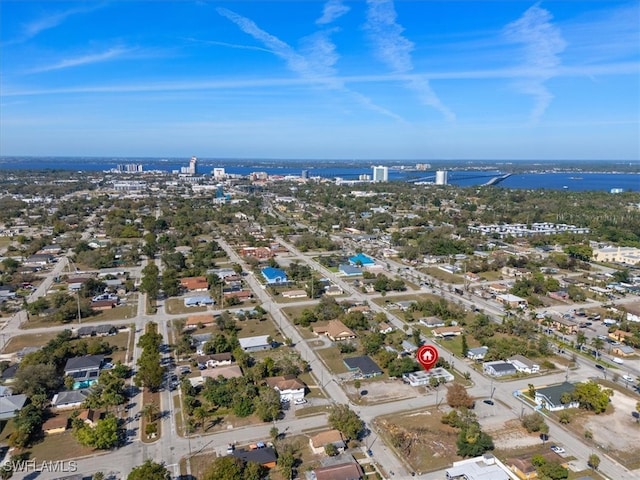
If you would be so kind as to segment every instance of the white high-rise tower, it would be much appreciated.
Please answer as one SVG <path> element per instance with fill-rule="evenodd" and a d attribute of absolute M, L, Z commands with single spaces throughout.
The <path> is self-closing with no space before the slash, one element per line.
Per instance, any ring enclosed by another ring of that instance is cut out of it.
<path fill-rule="evenodd" d="M 438 185 L 447 185 L 448 183 L 448 173 L 447 171 L 439 170 L 440 171 L 436 171 L 435 184 Z"/>
<path fill-rule="evenodd" d="M 387 182 L 388 180 L 388 167 L 384 166 L 374 166 L 373 168 L 373 172 L 372 179 L 373 177 L 373 182 Z"/>

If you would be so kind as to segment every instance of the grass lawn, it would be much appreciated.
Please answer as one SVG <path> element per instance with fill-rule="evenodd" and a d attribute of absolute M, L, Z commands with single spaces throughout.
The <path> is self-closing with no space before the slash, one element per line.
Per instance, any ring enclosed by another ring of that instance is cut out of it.
<path fill-rule="evenodd" d="M 329 347 L 329 348 L 314 350 L 321 358 L 330 371 L 335 374 L 347 373 L 348 369 L 344 363 L 342 355 L 337 347 Z"/>
<path fill-rule="evenodd" d="M 462 459 L 455 453 L 457 450 L 456 443 L 458 431 L 452 427 L 445 425 L 441 422 L 442 412 L 434 408 L 417 410 L 378 417 L 374 421 L 375 428 L 385 440 L 396 452 L 399 458 L 403 459 L 409 465 L 411 470 L 418 472 L 427 472 L 442 469 L 450 466 L 453 462 Z"/>
<path fill-rule="evenodd" d="M 82 446 L 73 436 L 72 432 L 69 430 L 62 433 L 46 436 L 42 442 L 36 444 L 29 449 L 30 453 L 30 458 L 34 459 L 38 462 L 46 460 L 60 460 L 72 458 L 77 458 L 95 453 L 100 451 L 89 447 Z"/>
<path fill-rule="evenodd" d="M 463 283 L 464 280 L 462 276 L 452 274 L 438 268 L 434 267 L 428 267 L 430 268 L 419 269 L 420 271 L 429 275 L 444 283 L 453 284 L 458 284 Z"/>
<path fill-rule="evenodd" d="M 4 353 L 14 353 L 26 347 L 36 346 L 39 347 L 44 345 L 58 335 L 58 332 L 45 332 L 47 333 L 17 335 L 7 340 L 7 344 L 3 350 Z"/>
<path fill-rule="evenodd" d="M 141 417 L 140 430 L 141 439 L 143 443 L 151 443 L 157 441 L 162 435 L 160 419 L 156 419 L 157 433 L 153 436 L 148 436 L 146 433 L 146 427 L 149 422 L 144 413 Z M 160 392 L 152 392 L 145 388 L 143 391 L 143 396 L 141 408 L 144 408 L 148 404 L 154 403 L 158 408 L 158 414 L 160 414 Z"/>
<path fill-rule="evenodd" d="M 180 298 L 170 298 L 165 301 L 165 308 L 167 313 L 172 314 L 183 314 L 187 315 L 205 312 L 208 310 L 207 306 L 196 306 L 188 307 L 184 305 L 184 300 Z"/>
<path fill-rule="evenodd" d="M 105 322 L 116 320 L 129 319 L 129 318 L 133 319 L 137 314 L 137 301 L 132 301 L 109 310 L 104 310 L 89 319 L 93 322 L 98 322 L 96 321 Z"/>
<path fill-rule="evenodd" d="M 276 325 L 269 315 L 268 318 L 262 321 L 254 319 L 237 322 L 237 325 L 240 329 L 237 334 L 238 338 L 253 336 L 267 335 L 271 336 L 274 340 L 277 339 L 283 340 L 281 335 Z"/>

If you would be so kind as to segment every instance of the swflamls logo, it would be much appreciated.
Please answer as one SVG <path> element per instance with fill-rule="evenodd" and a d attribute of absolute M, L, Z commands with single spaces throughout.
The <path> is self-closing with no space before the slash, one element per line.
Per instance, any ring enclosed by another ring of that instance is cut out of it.
<path fill-rule="evenodd" d="M 48 472 L 69 473 L 73 473 L 78 471 L 77 461 L 72 460 L 70 461 L 61 460 L 55 461 L 43 461 L 39 462 L 34 459 L 29 459 L 25 460 L 7 460 L 0 464 L 0 470 L 8 472 L 20 472 L 24 473 L 35 472 Z"/>

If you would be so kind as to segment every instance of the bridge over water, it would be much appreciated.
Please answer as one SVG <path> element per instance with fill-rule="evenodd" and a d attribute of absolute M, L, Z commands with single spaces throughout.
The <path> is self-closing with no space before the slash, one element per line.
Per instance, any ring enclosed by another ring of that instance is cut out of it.
<path fill-rule="evenodd" d="M 489 179 L 480 185 L 487 186 L 495 185 L 503 181 L 512 175 L 512 173 L 501 174 L 496 176 L 495 172 L 491 174 L 486 174 L 474 172 L 455 172 L 448 171 L 448 183 L 453 183 L 479 179 Z M 435 182 L 435 175 L 431 175 L 418 178 L 413 178 L 406 181 L 411 183 L 428 182 Z"/>

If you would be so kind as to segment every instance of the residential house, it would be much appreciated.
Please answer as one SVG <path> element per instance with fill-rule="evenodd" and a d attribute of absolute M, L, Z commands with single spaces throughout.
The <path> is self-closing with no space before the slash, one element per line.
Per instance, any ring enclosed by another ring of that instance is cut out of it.
<path fill-rule="evenodd" d="M 568 318 L 556 317 L 550 318 L 551 327 L 556 329 L 560 332 L 566 334 L 575 334 L 578 330 L 579 325 L 574 321 Z"/>
<path fill-rule="evenodd" d="M 244 247 L 239 250 L 240 256 L 247 257 L 251 257 L 255 258 L 259 260 L 267 260 L 272 258 L 275 256 L 273 251 L 267 247 Z"/>
<path fill-rule="evenodd" d="M 356 334 L 350 329 L 344 325 L 344 323 L 339 320 L 336 319 L 329 321 L 327 325 L 313 328 L 313 332 L 317 335 L 325 335 L 333 341 L 341 341 L 356 338 Z"/>
<path fill-rule="evenodd" d="M 400 310 L 405 311 L 409 310 L 415 303 L 418 303 L 414 300 L 409 300 L 411 301 L 401 301 L 395 302 L 395 304 Z"/>
<path fill-rule="evenodd" d="M 100 417 L 99 413 L 92 409 L 84 409 L 79 413 L 77 418 L 83 421 L 87 425 L 94 428 L 96 424 Z"/>
<path fill-rule="evenodd" d="M 272 267 L 266 267 L 261 270 L 262 275 L 269 286 L 270 285 L 274 285 L 287 284 L 288 280 L 286 273 L 284 270 Z"/>
<path fill-rule="evenodd" d="M 542 388 L 536 389 L 535 394 L 535 402 L 543 408 L 545 408 L 551 411 L 555 411 L 570 408 L 575 408 L 579 407 L 579 402 L 570 399 L 567 403 L 562 403 L 562 399 L 565 397 L 564 394 L 572 394 L 575 389 L 575 384 L 564 382 L 563 383 Z"/>
<path fill-rule="evenodd" d="M 625 345 L 617 345 L 612 348 L 612 354 L 624 357 L 632 356 L 636 354 L 635 350 L 631 346 Z"/>
<path fill-rule="evenodd" d="M 510 294 L 502 294 L 496 296 L 496 300 L 500 303 L 511 308 L 518 308 L 522 309 L 526 308 L 528 304 L 527 300 L 518 296 Z"/>
<path fill-rule="evenodd" d="M 417 351 L 418 347 L 408 340 L 402 340 L 401 345 L 405 354 L 409 354 L 413 353 Z"/>
<path fill-rule="evenodd" d="M 614 340 L 619 342 L 623 341 L 628 338 L 631 338 L 635 335 L 631 332 L 624 331 L 622 330 L 618 329 L 613 332 L 608 333 L 608 337 Z"/>
<path fill-rule="evenodd" d="M 14 395 L 4 396 L 0 397 L 0 420 L 6 420 L 14 417 L 23 407 L 27 400 L 27 396 L 23 394 Z"/>
<path fill-rule="evenodd" d="M 385 322 L 380 322 L 377 326 L 377 330 L 379 333 L 386 334 L 390 333 L 394 331 L 394 327 L 391 325 Z"/>
<path fill-rule="evenodd" d="M 532 461 L 533 453 L 507 459 L 506 463 L 512 471 L 516 474 L 519 479 L 526 480 L 532 480 L 538 478 L 537 470 Z M 540 454 L 547 462 L 553 462 L 561 465 L 565 468 L 568 468 L 568 462 L 565 458 L 550 450 L 546 450 Z"/>
<path fill-rule="evenodd" d="M 101 300 L 92 301 L 90 304 L 91 309 L 99 311 L 110 310 L 114 308 L 118 305 L 118 299 L 105 299 Z"/>
<path fill-rule="evenodd" d="M 208 295 L 202 295 L 198 296 L 193 296 L 184 298 L 184 303 L 185 307 L 192 307 L 205 306 L 214 305 L 215 301 Z"/>
<path fill-rule="evenodd" d="M 233 360 L 231 352 L 226 352 L 222 353 L 205 355 L 200 355 L 195 358 L 199 368 L 216 368 L 231 365 Z"/>
<path fill-rule="evenodd" d="M 192 330 L 201 327 L 212 326 L 215 322 L 214 316 L 210 314 L 206 314 L 204 315 L 194 315 L 188 317 L 185 323 L 184 330 Z"/>
<path fill-rule="evenodd" d="M 46 253 L 40 254 L 34 254 L 28 257 L 23 263 L 24 265 L 31 266 L 38 266 L 42 267 L 48 265 L 53 261 L 54 257 L 53 255 Z"/>
<path fill-rule="evenodd" d="M 272 343 L 269 335 L 262 335 L 260 336 L 256 336 L 240 338 L 238 340 L 243 351 L 247 352 L 251 352 L 268 350 L 272 348 Z"/>
<path fill-rule="evenodd" d="M 280 395 L 281 401 L 294 401 L 303 399 L 305 394 L 306 384 L 299 379 L 294 375 L 286 375 L 282 376 L 265 378 L 265 381 L 269 387 L 277 391 Z"/>
<path fill-rule="evenodd" d="M 484 359 L 488 351 L 488 347 L 486 346 L 483 346 L 479 347 L 468 349 L 466 357 L 470 359 L 475 361 L 479 361 Z"/>
<path fill-rule="evenodd" d="M 6 285 L 4 286 L 0 286 L 0 301 L 3 301 L 7 299 L 11 299 L 15 298 L 17 294 L 13 287 Z"/>
<path fill-rule="evenodd" d="M 424 317 L 419 320 L 420 324 L 430 328 L 444 327 L 446 324 L 443 320 L 438 317 L 434 316 L 429 316 L 431 317 Z"/>
<path fill-rule="evenodd" d="M 344 294 L 344 290 L 338 285 L 333 284 L 326 287 L 325 286 L 324 293 L 327 295 L 332 296 L 336 296 Z"/>
<path fill-rule="evenodd" d="M 54 395 L 52 402 L 52 406 L 58 410 L 72 409 L 80 407 L 89 395 L 90 393 L 90 389 L 77 389 L 79 390 L 62 391 Z"/>
<path fill-rule="evenodd" d="M 495 377 L 500 377 L 515 374 L 517 371 L 514 365 L 510 363 L 501 360 L 499 361 L 484 362 L 483 367 L 483 371 L 488 375 Z"/>
<path fill-rule="evenodd" d="M 245 289 L 240 290 L 226 291 L 223 292 L 223 296 L 225 300 L 229 299 L 234 298 L 241 302 L 243 302 L 252 298 L 253 298 L 253 291 Z"/>
<path fill-rule="evenodd" d="M 518 372 L 522 373 L 531 374 L 538 373 L 540 370 L 540 366 L 522 355 L 515 355 L 506 360 L 510 363 L 515 367 Z"/>
<path fill-rule="evenodd" d="M 84 355 L 86 356 L 68 358 L 64 368 L 64 374 L 73 378 L 75 382 L 74 385 L 74 389 L 85 388 L 98 380 L 100 369 L 104 360 L 104 355 Z"/>
<path fill-rule="evenodd" d="M 348 462 L 335 464 L 317 468 L 312 471 L 313 478 L 316 480 L 360 480 L 365 477 L 364 473 L 360 465 L 355 460 Z"/>
<path fill-rule="evenodd" d="M 10 383 L 14 381 L 16 373 L 19 367 L 19 364 L 15 364 L 11 365 L 4 370 L 0 375 L 0 379 L 1 379 L 3 383 Z"/>
<path fill-rule="evenodd" d="M 458 326 L 450 326 L 448 327 L 442 327 L 433 329 L 432 332 L 434 337 L 441 338 L 453 337 L 461 335 L 463 332 L 463 328 Z"/>
<path fill-rule="evenodd" d="M 180 279 L 180 286 L 187 291 L 192 292 L 205 292 L 209 290 L 209 285 L 207 280 L 205 276 L 199 276 L 197 277 L 185 277 Z"/>
<path fill-rule="evenodd" d="M 303 289 L 293 289 L 295 290 L 290 290 L 282 292 L 282 294 L 281 294 L 283 298 L 306 298 L 307 294 L 305 290 Z"/>
<path fill-rule="evenodd" d="M 358 375 L 359 375 L 365 378 L 368 378 L 380 375 L 383 373 L 380 367 L 368 356 L 364 355 L 365 356 L 350 357 L 344 359 L 344 363 L 350 371 L 356 371 Z"/>
<path fill-rule="evenodd" d="M 45 421 L 42 425 L 42 429 L 45 435 L 52 435 L 66 431 L 68 424 L 68 417 L 65 415 L 56 414 L 58 415 L 54 415 Z"/>
<path fill-rule="evenodd" d="M 77 335 L 79 338 L 83 338 L 95 336 L 100 336 L 100 337 L 113 335 L 117 334 L 117 328 L 112 325 L 108 324 L 104 324 L 102 325 L 84 326 L 79 328 L 77 331 Z"/>
<path fill-rule="evenodd" d="M 449 382 L 453 381 L 455 377 L 442 367 L 437 367 L 429 370 L 430 371 L 420 370 L 403 374 L 402 378 L 404 382 L 413 387 L 430 385 L 431 379 L 432 377 L 440 381 Z"/>
<path fill-rule="evenodd" d="M 488 286 L 488 290 L 493 294 L 498 295 L 509 293 L 508 292 L 510 288 L 507 285 L 499 283 L 493 283 Z"/>
<path fill-rule="evenodd" d="M 330 444 L 334 445 L 339 453 L 345 452 L 344 451 L 346 444 L 340 431 L 333 429 L 334 430 L 323 431 L 309 438 L 310 450 L 315 454 L 321 454 L 325 452 L 325 447 Z"/>
<path fill-rule="evenodd" d="M 270 469 L 276 467 L 277 456 L 275 450 L 271 447 L 266 447 L 262 448 L 259 448 L 247 450 L 239 449 L 234 450 L 232 454 L 234 457 L 239 458 L 245 462 L 254 462 L 265 467 Z"/>

